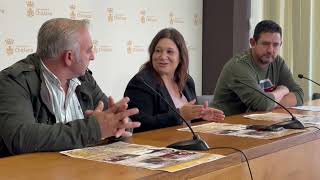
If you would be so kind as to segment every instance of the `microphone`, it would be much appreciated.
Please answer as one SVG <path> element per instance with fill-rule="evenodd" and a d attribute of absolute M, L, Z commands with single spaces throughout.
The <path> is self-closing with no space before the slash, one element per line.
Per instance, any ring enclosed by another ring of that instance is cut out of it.
<path fill-rule="evenodd" d="M 254 90 L 262 95 L 275 103 L 285 110 L 291 117 L 291 120 L 285 121 L 284 121 L 270 125 L 265 126 L 259 125 L 252 125 L 247 127 L 247 128 L 252 129 L 268 131 L 277 131 L 281 128 L 290 129 L 303 129 L 305 128 L 303 124 L 284 106 L 278 102 L 274 100 L 257 89 L 245 83 L 238 80 L 235 81 L 238 83 L 240 83 Z"/>
<path fill-rule="evenodd" d="M 137 77 L 155 94 L 158 95 L 163 102 L 165 102 L 170 109 L 183 120 L 183 122 L 187 125 L 191 132 L 193 136 L 194 137 L 190 140 L 180 141 L 173 144 L 166 146 L 169 148 L 171 148 L 183 150 L 199 150 L 204 151 L 209 150 L 209 146 L 208 145 L 205 141 L 200 138 L 200 136 L 195 133 L 189 124 L 176 110 L 176 108 L 172 107 L 168 101 L 159 93 L 152 87 L 140 76 Z"/>
<path fill-rule="evenodd" d="M 308 78 L 303 76 L 302 74 L 298 74 L 298 77 L 301 79 L 306 79 L 314 83 L 319 86 L 320 86 L 320 84 Z"/>

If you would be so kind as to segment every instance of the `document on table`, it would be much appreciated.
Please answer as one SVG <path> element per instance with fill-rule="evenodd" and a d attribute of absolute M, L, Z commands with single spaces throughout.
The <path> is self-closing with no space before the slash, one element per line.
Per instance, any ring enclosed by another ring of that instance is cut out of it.
<path fill-rule="evenodd" d="M 255 120 L 259 120 L 274 121 L 278 122 L 291 119 L 291 115 L 287 113 L 279 113 L 270 112 L 266 113 L 254 114 L 244 115 L 243 117 Z M 307 115 L 294 114 L 294 116 L 300 118 L 300 117 L 304 117 Z"/>
<path fill-rule="evenodd" d="M 178 150 L 169 148 L 157 147 L 145 145 L 132 144 L 123 142 L 117 142 L 111 144 L 105 145 L 65 151 L 61 151 L 60 153 L 71 157 L 84 159 L 103 162 L 107 163 L 118 164 L 126 166 L 145 168 L 155 170 L 161 170 L 171 172 L 173 172 L 192 167 L 201 164 L 219 159 L 226 156 L 215 154 L 195 152 L 193 151 Z"/>
<path fill-rule="evenodd" d="M 320 106 L 315 106 L 308 105 L 304 106 L 300 106 L 292 107 L 290 108 L 301 110 L 311 111 L 318 112 L 320 111 Z"/>
<path fill-rule="evenodd" d="M 283 113 L 278 113 L 268 112 L 270 113 L 254 114 L 245 115 L 242 117 L 244 117 L 255 120 L 262 120 L 279 122 L 289 120 L 291 119 L 291 116 L 289 114 Z M 320 127 L 320 116 L 312 115 L 306 115 L 294 114 L 295 117 L 302 123 L 306 126 L 314 125 Z"/>
<path fill-rule="evenodd" d="M 222 123 L 211 122 L 211 123 L 202 124 L 200 125 L 192 126 L 193 131 L 195 132 L 202 133 L 206 133 L 220 135 L 234 136 L 243 137 L 247 137 L 261 139 L 272 139 L 281 137 L 297 133 L 303 132 L 306 130 L 303 130 L 283 129 L 275 132 L 276 131 L 259 131 L 252 129 L 247 129 L 247 125 L 238 124 L 234 124 Z M 181 128 L 177 130 L 180 131 L 190 131 L 189 128 Z"/>

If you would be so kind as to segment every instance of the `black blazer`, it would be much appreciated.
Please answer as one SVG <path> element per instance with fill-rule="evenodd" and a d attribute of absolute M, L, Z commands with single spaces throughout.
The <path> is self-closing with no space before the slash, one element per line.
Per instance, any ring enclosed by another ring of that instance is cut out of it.
<path fill-rule="evenodd" d="M 178 116 L 170 109 L 166 103 L 162 100 L 148 87 L 147 87 L 139 77 L 142 77 L 143 79 L 169 102 L 171 106 L 175 107 L 174 103 L 167 89 L 164 84 L 160 82 L 155 73 L 149 70 L 143 70 L 138 73 L 131 79 L 126 88 L 124 95 L 130 97 L 129 108 L 137 107 L 140 113 L 131 117 L 133 121 L 137 121 L 141 122 L 141 126 L 139 128 L 135 128 L 133 132 L 139 132 L 156 129 L 183 124 Z M 189 76 L 185 87 L 183 93 L 187 100 L 190 101 L 196 99 L 195 86 L 193 79 Z"/>

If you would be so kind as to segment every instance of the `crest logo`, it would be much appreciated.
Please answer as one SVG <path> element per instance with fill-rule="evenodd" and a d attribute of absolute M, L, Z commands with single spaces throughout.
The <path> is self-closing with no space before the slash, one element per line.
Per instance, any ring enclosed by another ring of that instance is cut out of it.
<path fill-rule="evenodd" d="M 32 17 L 36 15 L 39 16 L 52 16 L 53 14 L 50 10 L 49 8 L 37 8 L 33 7 L 35 6 L 33 1 L 32 0 L 28 0 L 27 2 L 26 0 L 27 10 L 27 15 L 28 17 Z"/>
<path fill-rule="evenodd" d="M 127 43 L 127 52 L 128 54 L 132 54 L 133 52 L 133 43 L 130 39 Z"/>
<path fill-rule="evenodd" d="M 169 15 L 169 22 L 171 25 L 175 24 L 184 23 L 184 22 L 183 18 L 176 17 L 173 12 L 170 12 Z"/>
<path fill-rule="evenodd" d="M 73 4 L 69 6 L 71 12 L 70 13 L 70 18 L 72 19 L 76 19 L 76 13 L 75 12 L 76 6 Z"/>
<path fill-rule="evenodd" d="M 70 14 L 69 12 L 70 19 L 91 19 L 92 17 L 92 12 L 88 11 L 80 11 L 78 10 L 77 12 L 77 6 L 74 4 L 72 4 L 69 6 L 70 10 Z"/>
<path fill-rule="evenodd" d="M 141 10 L 140 13 L 140 21 L 143 25 L 146 21 L 146 17 L 145 14 L 146 16 L 146 11 L 145 10 Z"/>
<path fill-rule="evenodd" d="M 172 12 L 170 12 L 169 17 L 170 20 L 169 21 L 171 25 L 174 23 L 174 16 Z"/>
<path fill-rule="evenodd" d="M 31 53 L 33 52 L 33 48 L 31 46 L 27 45 L 14 45 L 15 43 L 14 39 L 10 38 L 6 38 L 8 39 L 5 39 L 5 49 L 7 56 L 10 56 L 16 53 Z"/>
<path fill-rule="evenodd" d="M 99 41 L 97 40 L 93 40 L 93 50 L 95 54 L 97 54 L 101 52 L 112 52 L 112 46 L 108 45 L 99 45 Z"/>
<path fill-rule="evenodd" d="M 198 14 L 194 14 L 193 21 L 195 26 L 197 26 L 201 24 L 202 24 L 202 20 L 200 16 Z"/>
<path fill-rule="evenodd" d="M 148 16 L 146 15 L 146 11 L 145 10 L 141 10 L 140 13 L 140 22 L 143 24 L 150 22 L 155 22 L 158 20 L 154 17 L 156 16 Z"/>
<path fill-rule="evenodd" d="M 135 45 L 135 43 L 131 40 L 130 39 L 127 43 L 127 54 L 133 54 L 139 52 L 144 52 L 144 50 L 143 46 Z"/>
<path fill-rule="evenodd" d="M 97 49 L 98 41 L 96 40 L 94 40 L 92 41 L 93 45 L 93 51 L 96 55 L 97 53 Z"/>
<path fill-rule="evenodd" d="M 5 40 L 6 48 L 5 47 L 6 51 L 6 54 L 9 56 L 13 55 L 14 50 L 13 43 L 14 45 L 14 40 L 10 38 L 9 38 Z"/>
<path fill-rule="evenodd" d="M 115 13 L 115 10 L 112 8 L 107 8 L 106 17 L 107 15 L 107 22 L 112 23 L 117 21 L 121 22 L 119 21 L 123 21 L 123 22 L 127 20 L 127 16 L 126 16 L 122 13 Z"/>
<path fill-rule="evenodd" d="M 107 8 L 107 21 L 109 22 L 113 22 L 114 20 L 113 12 L 113 8 Z"/>
<path fill-rule="evenodd" d="M 34 4 L 32 0 L 28 0 L 30 1 L 26 1 L 27 9 L 27 16 L 30 17 L 34 16 L 34 11 L 33 7 L 34 9 Z"/>

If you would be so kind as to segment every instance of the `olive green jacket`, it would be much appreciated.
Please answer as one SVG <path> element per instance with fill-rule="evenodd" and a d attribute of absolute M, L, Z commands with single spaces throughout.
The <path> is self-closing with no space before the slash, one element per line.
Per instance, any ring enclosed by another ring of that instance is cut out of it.
<path fill-rule="evenodd" d="M 30 152 L 49 151 L 58 151 L 83 147 L 94 144 L 100 141 L 101 137 L 100 128 L 97 120 L 93 117 L 85 117 L 85 119 L 78 119 L 65 124 L 61 123 L 57 123 L 53 113 L 48 90 L 43 79 L 43 75 L 40 71 L 40 59 L 36 54 L 32 54 L 0 72 L 0 157 Z M 90 71 L 87 71 L 85 75 L 78 78 L 81 82 L 81 85 L 77 87 L 76 92 L 79 101 L 83 112 L 94 109 L 101 99 L 107 108 L 107 96 L 101 90 L 92 76 Z"/>

